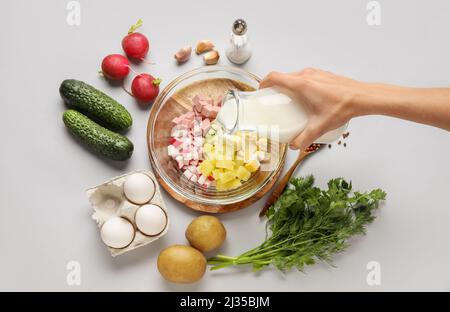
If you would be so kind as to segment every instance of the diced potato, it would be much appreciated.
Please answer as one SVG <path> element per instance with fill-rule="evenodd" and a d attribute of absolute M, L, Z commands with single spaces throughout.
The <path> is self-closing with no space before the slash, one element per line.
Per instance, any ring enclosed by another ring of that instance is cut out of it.
<path fill-rule="evenodd" d="M 222 168 L 230 170 L 233 170 L 234 168 L 234 164 L 233 160 L 217 160 L 216 163 L 216 167 L 218 168 Z"/>
<path fill-rule="evenodd" d="M 200 172 L 205 176 L 209 176 L 213 170 L 214 169 L 214 165 L 209 161 L 208 160 L 204 160 L 200 165 Z"/>
<path fill-rule="evenodd" d="M 234 180 L 229 182 L 230 186 L 230 189 L 233 189 L 238 187 L 242 185 L 241 181 L 238 179 L 234 179 Z"/>
<path fill-rule="evenodd" d="M 216 189 L 220 191 L 225 191 L 231 188 L 230 181 L 226 182 L 224 182 L 221 180 L 217 180 L 216 183 Z"/>
<path fill-rule="evenodd" d="M 252 160 L 246 164 L 245 165 L 244 167 L 250 172 L 252 173 L 257 171 L 260 165 L 258 161 L 256 160 Z"/>
<path fill-rule="evenodd" d="M 251 172 L 249 170 L 242 166 L 239 166 L 236 172 L 236 177 L 243 181 L 247 181 L 250 177 L 251 176 Z"/>
<path fill-rule="evenodd" d="M 240 179 L 233 178 L 233 179 L 225 183 L 222 181 L 216 181 L 216 189 L 220 191 L 224 191 L 233 189 L 238 187 L 242 185 L 242 183 L 238 180 Z"/>
<path fill-rule="evenodd" d="M 214 146 L 210 143 L 205 143 L 203 146 L 203 151 L 206 152 L 212 152 L 214 150 Z"/>
<path fill-rule="evenodd" d="M 235 179 L 236 175 L 237 174 L 233 171 L 227 171 L 220 174 L 219 173 L 219 177 L 218 181 L 220 181 L 222 183 L 226 183 Z"/>
<path fill-rule="evenodd" d="M 242 166 L 244 165 L 244 160 L 239 159 L 235 159 L 237 160 L 234 160 L 235 166 L 239 166 L 237 167 Z"/>
<path fill-rule="evenodd" d="M 251 160 L 251 155 L 247 152 L 243 151 L 245 150 L 240 150 L 237 154 L 236 156 L 238 161 L 239 160 L 245 162 L 247 162 Z"/>
<path fill-rule="evenodd" d="M 220 191 L 224 191 L 227 190 L 227 185 L 219 180 L 217 180 L 216 183 L 216 190 Z"/>
<path fill-rule="evenodd" d="M 267 152 L 268 150 L 268 143 L 267 138 L 259 138 L 257 142 L 257 146 L 259 150 L 260 151 Z"/>
<path fill-rule="evenodd" d="M 223 169 L 214 169 L 212 172 L 212 177 L 216 180 L 218 180 L 221 173 L 223 173 Z"/>
<path fill-rule="evenodd" d="M 216 159 L 216 155 L 214 147 L 210 144 L 206 143 L 203 148 L 203 150 L 204 158 L 209 160 L 212 159 Z M 206 148 L 204 147 L 207 146 Z"/>

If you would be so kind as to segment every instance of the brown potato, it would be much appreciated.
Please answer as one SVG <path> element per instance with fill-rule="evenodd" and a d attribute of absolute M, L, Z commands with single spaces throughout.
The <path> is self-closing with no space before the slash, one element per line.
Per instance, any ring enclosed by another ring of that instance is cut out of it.
<path fill-rule="evenodd" d="M 224 226 L 220 220 L 216 217 L 207 215 L 203 215 L 194 219 L 189 225 L 186 230 L 185 235 L 191 246 L 203 252 L 207 252 L 217 248 L 221 246 L 224 241 L 226 237 L 226 231 Z"/>
<path fill-rule="evenodd" d="M 173 245 L 161 251 L 158 257 L 157 266 L 160 273 L 166 280 L 176 283 L 192 283 L 201 279 L 205 272 L 207 263 L 205 257 L 197 250 L 189 246 L 181 245 Z"/>

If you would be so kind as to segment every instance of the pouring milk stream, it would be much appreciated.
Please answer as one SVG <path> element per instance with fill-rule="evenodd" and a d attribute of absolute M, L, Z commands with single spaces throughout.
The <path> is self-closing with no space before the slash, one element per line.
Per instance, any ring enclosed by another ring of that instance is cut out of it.
<path fill-rule="evenodd" d="M 305 128 L 308 121 L 308 117 L 301 104 L 296 101 L 291 97 L 282 89 L 272 87 L 249 92 L 241 92 L 232 90 L 227 93 L 224 98 L 223 105 L 217 116 L 216 120 L 228 133 L 232 133 L 236 131 L 270 131 L 271 139 L 283 143 L 289 143 Z M 342 133 L 346 130 L 347 124 L 326 133 L 314 142 L 327 144 L 332 142 L 339 138 Z"/>

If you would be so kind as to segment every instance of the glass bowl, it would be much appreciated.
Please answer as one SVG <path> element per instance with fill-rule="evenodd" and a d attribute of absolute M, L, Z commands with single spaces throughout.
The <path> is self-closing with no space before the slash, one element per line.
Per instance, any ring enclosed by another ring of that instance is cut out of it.
<path fill-rule="evenodd" d="M 152 106 L 147 127 L 147 139 L 149 156 L 152 168 L 162 187 L 173 197 L 187 206 L 196 210 L 214 213 L 226 212 L 241 209 L 251 204 L 263 196 L 274 184 L 282 170 L 286 157 L 287 149 L 285 144 L 279 144 L 276 157 L 272 166 L 273 170 L 267 171 L 258 170 L 249 180 L 236 189 L 225 191 L 218 191 L 213 188 L 206 189 L 186 179 L 178 169 L 175 162 L 168 156 L 167 149 L 171 131 L 173 126 L 172 119 L 190 110 L 192 105 L 191 100 L 193 96 L 197 94 L 217 98 L 230 89 L 250 91 L 258 88 L 260 80 L 257 76 L 237 68 L 221 66 L 205 66 L 188 72 L 173 80 L 162 90 Z"/>

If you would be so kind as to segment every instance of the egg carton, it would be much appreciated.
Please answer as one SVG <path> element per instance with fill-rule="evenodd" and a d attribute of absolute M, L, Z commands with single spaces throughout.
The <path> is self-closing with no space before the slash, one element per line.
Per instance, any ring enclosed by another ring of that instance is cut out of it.
<path fill-rule="evenodd" d="M 95 212 L 92 215 L 92 219 L 98 224 L 99 230 L 107 220 L 114 217 L 123 217 L 127 219 L 134 225 L 135 231 L 135 236 L 133 240 L 127 247 L 118 249 L 104 245 L 109 249 L 110 254 L 114 257 L 143 246 L 149 244 L 163 236 L 167 233 L 170 223 L 168 212 L 161 195 L 159 185 L 153 173 L 149 171 L 141 170 L 137 170 L 132 172 L 119 176 L 113 178 L 97 186 L 88 189 L 86 192 L 91 205 Z M 148 236 L 141 233 L 135 226 L 135 215 L 137 210 L 141 205 L 134 204 L 127 200 L 123 191 L 123 187 L 126 177 L 135 173 L 143 173 L 150 177 L 154 183 L 155 189 L 154 195 L 148 204 L 153 204 L 162 208 L 166 214 L 167 218 L 167 223 L 165 228 L 161 233 L 156 236 Z"/>

